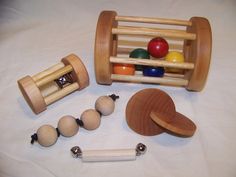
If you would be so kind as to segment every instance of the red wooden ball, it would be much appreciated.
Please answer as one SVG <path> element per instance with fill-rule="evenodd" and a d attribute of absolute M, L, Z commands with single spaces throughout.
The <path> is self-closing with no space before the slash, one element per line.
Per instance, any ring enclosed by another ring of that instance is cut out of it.
<path fill-rule="evenodd" d="M 167 42 L 164 38 L 158 37 L 156 37 L 149 41 L 148 46 L 148 51 L 151 55 L 152 56 L 156 58 L 161 58 L 165 56 L 168 52 L 169 48 L 169 46 Z"/>

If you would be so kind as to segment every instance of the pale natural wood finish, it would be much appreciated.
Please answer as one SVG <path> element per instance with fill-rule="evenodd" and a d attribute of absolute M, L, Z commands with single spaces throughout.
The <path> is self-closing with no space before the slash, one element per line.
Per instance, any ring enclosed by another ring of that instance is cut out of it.
<path fill-rule="evenodd" d="M 76 121 L 75 117 L 68 115 L 61 117 L 59 121 L 58 120 L 58 124 L 57 127 L 61 135 L 65 136 L 66 137 L 71 137 L 78 133 L 79 129 L 79 126 Z"/>
<path fill-rule="evenodd" d="M 28 104 L 31 108 L 35 114 L 37 114 L 45 110 L 46 110 L 46 104 L 42 95 L 39 89 L 36 85 L 34 81 L 30 76 L 27 76 L 19 80 L 18 81 L 18 85 L 24 97 Z"/>
<path fill-rule="evenodd" d="M 88 109 L 86 110 L 82 113 L 80 118 L 83 123 L 83 127 L 88 130 L 93 130 L 97 129 L 100 125 L 101 120 L 101 116 L 96 110 L 92 109 Z"/>
<path fill-rule="evenodd" d="M 144 83 L 149 83 L 160 84 L 176 86 L 184 86 L 188 85 L 188 80 L 180 78 L 162 77 L 164 78 L 154 77 L 139 76 L 133 75 L 135 76 L 128 75 L 124 75 L 112 74 L 111 76 L 112 80 L 119 81 L 133 82 Z"/>
<path fill-rule="evenodd" d="M 101 113 L 102 115 L 107 116 L 114 112 L 115 106 L 115 104 L 112 98 L 108 96 L 101 96 L 96 100 L 95 105 L 95 109 Z"/>
<path fill-rule="evenodd" d="M 201 91 L 204 87 L 206 82 L 209 69 L 210 65 L 211 56 L 212 42 L 212 35 L 211 28 L 209 22 L 206 18 L 198 17 L 193 17 L 189 20 L 193 23 L 191 27 L 187 27 L 187 32 L 195 33 L 197 36 L 196 40 L 192 41 L 190 41 L 186 40 L 184 44 L 184 53 L 186 61 L 194 63 L 195 67 L 194 70 L 190 70 L 186 72 L 185 77 L 189 80 L 189 84 L 186 88 L 191 91 Z"/>
<path fill-rule="evenodd" d="M 65 65 L 71 65 L 73 69 L 72 74 L 73 80 L 79 84 L 78 90 L 81 90 L 85 88 L 89 85 L 89 76 L 86 68 L 82 61 L 79 57 L 74 54 L 71 54 L 65 57 L 61 60 Z"/>
<path fill-rule="evenodd" d="M 109 57 L 112 56 L 116 56 L 117 42 L 117 36 L 112 34 L 111 30 L 118 25 L 117 21 L 115 21 L 116 12 L 112 11 L 102 11 L 100 15 L 97 24 L 95 43 L 94 60 L 96 79 L 97 83 L 102 84 L 111 84 L 112 82 L 111 78 L 112 70 L 112 66 L 110 62 L 109 61 Z"/>
<path fill-rule="evenodd" d="M 112 34 L 129 35 L 137 35 L 146 36 L 150 36 L 157 37 L 155 36 L 164 37 L 172 38 L 183 39 L 194 40 L 196 39 L 196 35 L 194 33 L 180 32 L 171 32 L 160 29 L 158 30 L 150 29 L 146 29 L 130 28 L 131 29 L 125 28 L 126 29 L 120 28 L 112 28 Z"/>
<path fill-rule="evenodd" d="M 145 17 L 139 17 L 135 16 L 137 17 L 131 16 L 117 16 L 114 18 L 118 21 L 133 22 L 150 23 L 158 24 L 175 25 L 186 26 L 190 26 L 192 25 L 191 21 L 180 20 L 174 19 L 157 18 Z"/>
<path fill-rule="evenodd" d="M 168 115 L 166 118 L 167 121 L 170 121 L 175 115 L 176 114 L 174 102 L 172 100 L 169 95 L 168 95 L 164 92 L 158 89 L 144 89 L 134 94 L 128 102 L 127 106 L 126 107 L 126 120 L 129 127 L 137 133 L 142 134 L 140 135 L 151 136 L 156 135 L 161 133 L 165 130 L 158 125 L 154 123 L 150 117 L 150 112 L 155 111 Z"/>
<path fill-rule="evenodd" d="M 46 105 L 49 105 L 58 100 L 71 93 L 74 92 L 74 91 L 79 89 L 79 86 L 77 82 L 74 83 L 69 85 L 58 91 L 51 94 L 44 98 Z"/>
<path fill-rule="evenodd" d="M 53 81 L 68 73 L 70 73 L 73 69 L 71 65 L 68 65 L 64 67 L 59 69 L 52 73 L 47 75 L 44 77 L 36 81 L 36 85 L 39 87 L 43 86 L 44 85 L 48 84 L 48 83 Z"/>
<path fill-rule="evenodd" d="M 184 78 L 184 74 L 174 73 L 164 73 L 164 77 L 168 77 L 177 78 Z M 143 76 L 143 72 L 141 71 L 135 71 L 135 75 L 138 75 Z"/>
<path fill-rule="evenodd" d="M 151 119 L 160 126 L 164 128 L 170 133 L 172 133 L 179 136 L 185 137 L 189 137 L 193 136 L 195 132 L 197 127 L 196 126 L 190 119 L 183 115 L 177 112 L 176 113 L 175 117 L 169 121 L 167 121 L 164 114 L 158 112 L 152 111 L 150 114 Z"/>
<path fill-rule="evenodd" d="M 32 77 L 33 80 L 36 81 L 54 72 L 58 70 L 59 69 L 63 68 L 65 65 L 61 62 L 57 64 L 52 66 L 49 68 L 41 72 L 36 74 L 33 76 Z"/>
<path fill-rule="evenodd" d="M 108 149 L 106 150 L 86 150 L 82 151 L 82 161 L 87 162 L 98 162 L 115 161 L 122 161 L 135 160 L 136 158 L 136 150 L 134 149 L 117 149 L 111 150 L 113 149 Z"/>
<path fill-rule="evenodd" d="M 38 129 L 36 134 L 37 134 L 38 139 L 37 140 L 40 145 L 46 147 L 53 146 L 51 145 L 55 144 L 58 138 L 58 135 L 56 130 L 53 126 L 49 125 L 44 125 L 42 126 Z"/>
<path fill-rule="evenodd" d="M 128 58 L 114 57 L 110 57 L 110 62 L 115 63 L 131 64 L 140 65 L 153 66 L 166 67 L 170 68 L 187 69 L 192 69 L 194 68 L 194 64 L 192 63 L 185 63 L 187 62 L 181 63 L 177 63 L 171 62 L 164 60 L 150 60 L 144 59 Z"/>
<path fill-rule="evenodd" d="M 41 87 L 40 88 L 41 93 L 43 97 L 45 97 L 61 89 L 56 83 L 57 82 L 52 82 L 48 83 L 48 84 Z"/>

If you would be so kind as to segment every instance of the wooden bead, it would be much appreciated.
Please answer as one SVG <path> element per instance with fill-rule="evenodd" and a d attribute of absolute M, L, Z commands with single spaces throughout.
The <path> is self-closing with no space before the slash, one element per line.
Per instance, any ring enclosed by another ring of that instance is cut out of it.
<path fill-rule="evenodd" d="M 66 137 L 70 137 L 76 135 L 79 129 L 78 123 L 77 125 L 76 119 L 72 116 L 68 115 L 65 116 L 64 116 L 59 120 L 58 125 L 58 129 L 61 134 L 62 135 Z"/>
<path fill-rule="evenodd" d="M 56 129 L 50 125 L 44 125 L 42 126 L 37 130 L 37 134 L 38 140 L 37 140 L 40 145 L 47 147 L 52 145 L 57 141 L 58 137 L 58 135 Z"/>
<path fill-rule="evenodd" d="M 83 127 L 88 130 L 93 130 L 99 127 L 101 121 L 101 117 L 99 113 L 95 110 L 93 109 L 89 109 L 85 111 L 84 111 L 81 116 L 80 119 L 81 119 L 83 123 Z"/>
<path fill-rule="evenodd" d="M 115 104 L 111 97 L 107 96 L 102 96 L 98 98 L 95 103 L 95 109 L 101 113 L 101 114 L 105 116 L 109 115 L 114 112 Z"/>

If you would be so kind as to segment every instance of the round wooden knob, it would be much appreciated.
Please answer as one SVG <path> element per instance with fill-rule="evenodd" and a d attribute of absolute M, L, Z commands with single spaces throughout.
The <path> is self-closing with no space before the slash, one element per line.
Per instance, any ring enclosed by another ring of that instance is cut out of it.
<path fill-rule="evenodd" d="M 58 137 L 58 135 L 56 129 L 50 125 L 44 125 L 40 127 L 37 131 L 37 135 L 38 139 L 37 140 L 40 145 L 47 147 L 53 145 L 57 141 Z"/>
<path fill-rule="evenodd" d="M 68 115 L 66 116 L 64 116 L 59 120 L 58 125 L 58 129 L 61 134 L 62 135 L 66 137 L 70 137 L 76 135 L 79 129 L 78 123 L 77 125 L 76 119 L 72 116 Z"/>
<path fill-rule="evenodd" d="M 93 130 L 99 127 L 101 121 L 101 117 L 99 113 L 95 110 L 93 109 L 89 109 L 87 110 L 82 113 L 80 118 L 83 123 L 83 127 L 88 130 Z"/>
<path fill-rule="evenodd" d="M 115 104 L 111 97 L 107 96 L 102 96 L 98 98 L 95 103 L 95 109 L 101 113 L 101 114 L 105 116 L 109 115 L 114 112 L 115 106 Z"/>

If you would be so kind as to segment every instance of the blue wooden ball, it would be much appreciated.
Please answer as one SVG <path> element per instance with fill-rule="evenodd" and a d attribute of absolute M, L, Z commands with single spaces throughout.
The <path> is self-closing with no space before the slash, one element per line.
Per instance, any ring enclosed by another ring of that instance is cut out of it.
<path fill-rule="evenodd" d="M 156 67 L 146 66 L 144 67 L 143 68 L 143 74 L 144 76 L 157 77 L 163 77 L 165 71 L 163 67 Z"/>

